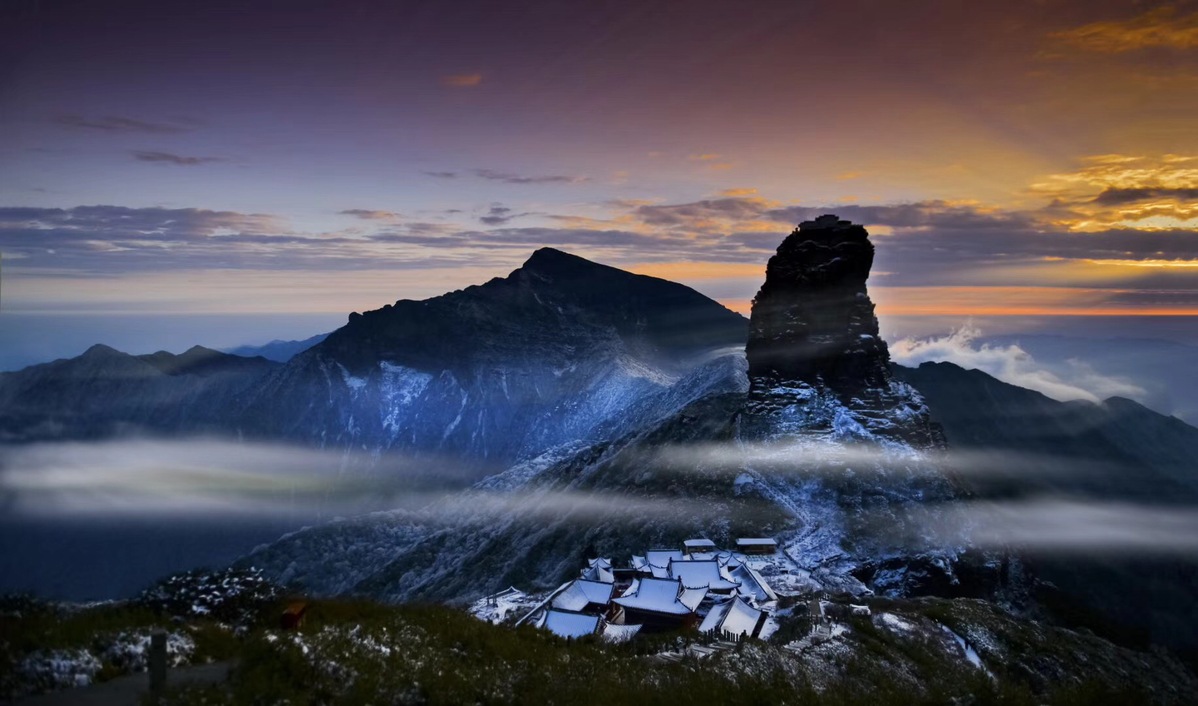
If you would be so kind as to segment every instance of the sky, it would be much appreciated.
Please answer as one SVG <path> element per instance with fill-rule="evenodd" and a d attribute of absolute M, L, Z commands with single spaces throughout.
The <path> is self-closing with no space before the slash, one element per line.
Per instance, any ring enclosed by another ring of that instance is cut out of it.
<path fill-rule="evenodd" d="M 540 246 L 552 246 L 625 269 L 681 281 L 746 315 L 770 254 L 798 222 L 826 212 L 866 224 L 878 249 L 869 290 L 891 335 L 934 335 L 968 323 L 989 333 L 1068 332 L 1089 336 L 1128 336 L 1198 342 L 1198 3 L 1111 2 L 1106 0 L 906 1 L 487 2 L 2 0 L 0 15 L 0 370 L 75 354 L 98 341 L 135 353 L 302 338 L 340 326 L 347 315 L 405 298 L 421 299 L 509 273 Z"/>

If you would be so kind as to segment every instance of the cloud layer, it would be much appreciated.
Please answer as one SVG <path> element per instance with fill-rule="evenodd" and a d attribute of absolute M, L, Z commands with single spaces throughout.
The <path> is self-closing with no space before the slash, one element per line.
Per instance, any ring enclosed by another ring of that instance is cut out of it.
<path fill-rule="evenodd" d="M 905 338 L 890 344 L 891 357 L 897 363 L 914 367 L 925 362 L 951 362 L 967 369 L 978 369 L 1010 384 L 1038 391 L 1057 400 L 1084 400 L 1096 403 L 1113 395 L 1143 401 L 1149 396 L 1146 390 L 1128 380 L 1099 374 L 1079 360 L 1071 361 L 1069 374 L 1063 377 L 1039 365 L 1032 356 L 1017 345 L 1004 346 L 979 343 L 983 332 L 968 324 L 943 337 L 922 339 Z"/>
<path fill-rule="evenodd" d="M 216 438 L 168 441 L 143 440 L 39 445 L 4 450 L 0 458 L 0 499 L 9 518 L 124 520 L 170 517 L 180 520 L 259 520 L 270 517 L 294 520 L 390 510 L 420 521 L 440 523 L 489 522 L 512 516 L 593 523 L 647 517 L 690 524 L 697 519 L 715 520 L 729 513 L 761 511 L 752 502 L 720 506 L 687 497 L 651 497 L 612 492 L 537 489 L 503 492 L 446 488 L 443 473 L 453 470 L 450 461 L 429 472 L 428 459 L 386 458 L 367 475 L 348 470 L 356 461 L 344 455 L 273 444 L 248 444 Z M 1167 507 L 1063 497 L 1036 497 L 1009 501 L 963 501 L 912 511 L 910 536 L 890 538 L 917 551 L 933 546 L 959 547 L 963 540 L 986 549 L 1095 556 L 1128 554 L 1198 556 L 1198 507 Z M 850 466 L 858 476 L 868 464 L 889 464 L 891 473 L 930 468 L 927 460 L 846 447 L 806 448 L 771 446 L 705 445 L 661 449 L 659 461 L 678 472 L 705 473 L 726 464 L 731 468 L 751 467 L 777 472 L 789 464 L 819 471 L 823 460 L 829 473 L 844 474 Z M 962 474 L 1011 477 L 1006 469 L 1020 465 L 1021 458 L 992 454 L 963 454 L 944 459 Z"/>

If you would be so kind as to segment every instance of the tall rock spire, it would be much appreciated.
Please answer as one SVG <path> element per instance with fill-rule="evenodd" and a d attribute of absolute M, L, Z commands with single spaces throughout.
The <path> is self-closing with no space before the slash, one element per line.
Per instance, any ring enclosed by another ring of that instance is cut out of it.
<path fill-rule="evenodd" d="M 780 417 L 794 426 L 814 430 L 839 424 L 839 430 L 860 428 L 860 435 L 875 433 L 900 437 L 919 446 L 942 444 L 940 430 L 928 421 L 927 410 L 917 392 L 892 380 L 888 348 L 879 335 L 878 322 L 866 286 L 875 253 L 865 228 L 829 214 L 801 224 L 784 240 L 768 263 L 765 280 L 753 302 L 746 352 L 750 385 L 748 411 L 752 417 Z"/>
<path fill-rule="evenodd" d="M 759 393 L 780 383 L 822 383 L 847 400 L 863 389 L 884 387 L 890 383 L 889 356 L 885 342 L 878 336 L 878 322 L 866 286 L 875 251 L 864 227 L 827 215 L 803 223 L 785 239 L 767 265 L 766 280 L 754 300 L 746 352 L 753 389 Z"/>

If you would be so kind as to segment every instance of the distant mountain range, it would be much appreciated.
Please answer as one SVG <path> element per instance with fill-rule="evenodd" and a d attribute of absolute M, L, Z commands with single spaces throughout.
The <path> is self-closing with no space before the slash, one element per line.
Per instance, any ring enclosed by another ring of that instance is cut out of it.
<path fill-rule="evenodd" d="M 176 356 L 165 351 L 136 357 L 97 343 L 80 356 L 29 367 L 19 371 L 0 374 L 0 441 L 7 443 L 108 438 L 134 433 L 197 433 L 224 430 L 228 421 L 229 402 L 279 365 L 266 359 L 234 356 L 198 346 Z"/>
<path fill-rule="evenodd" d="M 744 344 L 746 319 L 685 286 L 607 267 L 546 247 L 508 277 L 424 301 L 403 300 L 375 311 L 351 315 L 349 323 L 284 363 L 195 348 L 181 355 L 132 356 L 98 345 L 81 356 L 0 375 L 0 414 L 6 442 L 20 442 L 107 437 L 134 432 L 146 434 L 222 433 L 252 438 L 295 441 L 331 449 L 449 453 L 485 473 L 567 442 L 596 441 L 632 430 L 706 393 L 743 387 L 733 351 Z"/>
<path fill-rule="evenodd" d="M 1094 374 L 1129 383 L 1143 391 L 1136 399 L 1155 411 L 1176 416 L 1192 425 L 1198 422 L 1198 375 L 1193 375 L 1194 361 L 1198 359 L 1198 347 L 1172 341 L 1143 338 L 1088 338 L 1062 335 L 1022 334 L 1017 336 L 989 336 L 978 342 L 1001 346 L 1016 345 L 1034 358 L 1037 366 L 1066 381 L 1076 380 L 1084 386 Z"/>
<path fill-rule="evenodd" d="M 276 339 L 262 345 L 244 345 L 223 350 L 224 353 L 245 357 L 260 357 L 277 362 L 284 363 L 300 353 L 323 341 L 330 333 L 321 333 L 302 340 L 285 341 Z"/>
<path fill-rule="evenodd" d="M 822 218 L 792 232 L 771 261 L 750 321 L 685 286 L 608 267 L 551 248 L 540 249 L 509 276 L 423 301 L 405 300 L 357 315 L 326 337 L 267 345 L 248 358 L 197 347 L 183 353 L 134 356 L 97 345 L 81 356 L 0 374 L 0 440 L 4 443 L 204 434 L 295 443 L 368 459 L 395 453 L 452 457 L 476 482 L 471 490 L 426 508 L 350 519 L 297 532 L 256 550 L 244 560 L 317 593 L 362 593 L 394 599 L 465 600 L 513 584 L 552 586 L 577 566 L 584 550 L 611 555 L 696 534 L 723 540 L 742 534 L 777 536 L 809 574 L 795 579 L 830 591 L 978 596 L 1015 603 L 1037 594 L 1060 610 L 1075 595 L 1088 613 L 1123 628 L 1138 620 L 1121 596 L 1154 603 L 1153 619 L 1138 623 L 1155 640 L 1194 647 L 1194 574 L 1181 563 L 1150 567 L 1136 586 L 1127 565 L 1085 565 L 974 551 L 966 535 L 948 546 L 912 550 L 897 540 L 916 529 L 918 513 L 966 499 L 1016 497 L 1045 492 L 1149 503 L 1190 503 L 1197 495 L 1198 430 L 1127 400 L 1063 403 L 953 365 L 891 366 L 865 286 L 874 252 L 862 227 Z M 944 447 L 1002 453 L 1042 467 L 978 481 L 936 460 Z M 671 465 L 657 454 L 672 448 L 729 449 L 747 459 L 729 464 L 717 454 Z M 829 446 L 875 452 L 873 462 L 828 461 L 815 457 Z M 753 458 L 752 449 L 782 442 L 808 450 L 779 458 Z M 607 519 L 579 496 L 627 506 Z M 1048 589 L 1019 570 L 1026 562 L 1054 581 Z M 1092 468 L 1088 473 L 1059 474 L 1059 464 Z M 514 499 L 499 509 L 488 504 L 497 493 Z"/>

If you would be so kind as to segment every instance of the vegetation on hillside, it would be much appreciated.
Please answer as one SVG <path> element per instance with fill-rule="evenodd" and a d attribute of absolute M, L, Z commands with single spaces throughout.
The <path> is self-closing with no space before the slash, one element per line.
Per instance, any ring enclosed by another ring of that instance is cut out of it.
<path fill-rule="evenodd" d="M 114 661 L 111 646 L 119 635 L 142 635 L 158 627 L 189 641 L 192 649 L 173 664 L 232 659 L 236 665 L 229 683 L 175 688 L 162 702 L 182 706 L 202 704 L 561 704 L 832 704 L 1117 704 L 1188 703 L 1198 681 L 1171 656 L 1118 647 L 1101 638 L 1018 618 L 985 601 L 956 599 L 871 600 L 872 615 L 846 618 L 836 639 L 804 642 L 811 618 L 795 612 L 769 642 L 746 641 L 706 658 L 662 659 L 662 653 L 678 653 L 698 636 L 681 633 L 647 636 L 625 644 L 607 644 L 595 638 L 564 640 L 542 630 L 488 624 L 458 610 L 436 605 L 388 605 L 366 600 L 310 600 L 301 626 L 284 631 L 278 620 L 291 599 L 256 576 L 198 572 L 165 579 L 135 602 L 70 609 L 30 600 L 7 599 L 2 606 L 0 656 L 6 697 L 70 683 L 29 683 L 28 661 L 49 651 L 91 654 L 99 664 L 92 675 L 95 681 L 144 668 L 144 663 Z M 981 659 L 974 664 L 956 647 L 955 636 L 965 640 Z M 219 599 L 216 587 L 230 588 L 227 604 Z"/>

